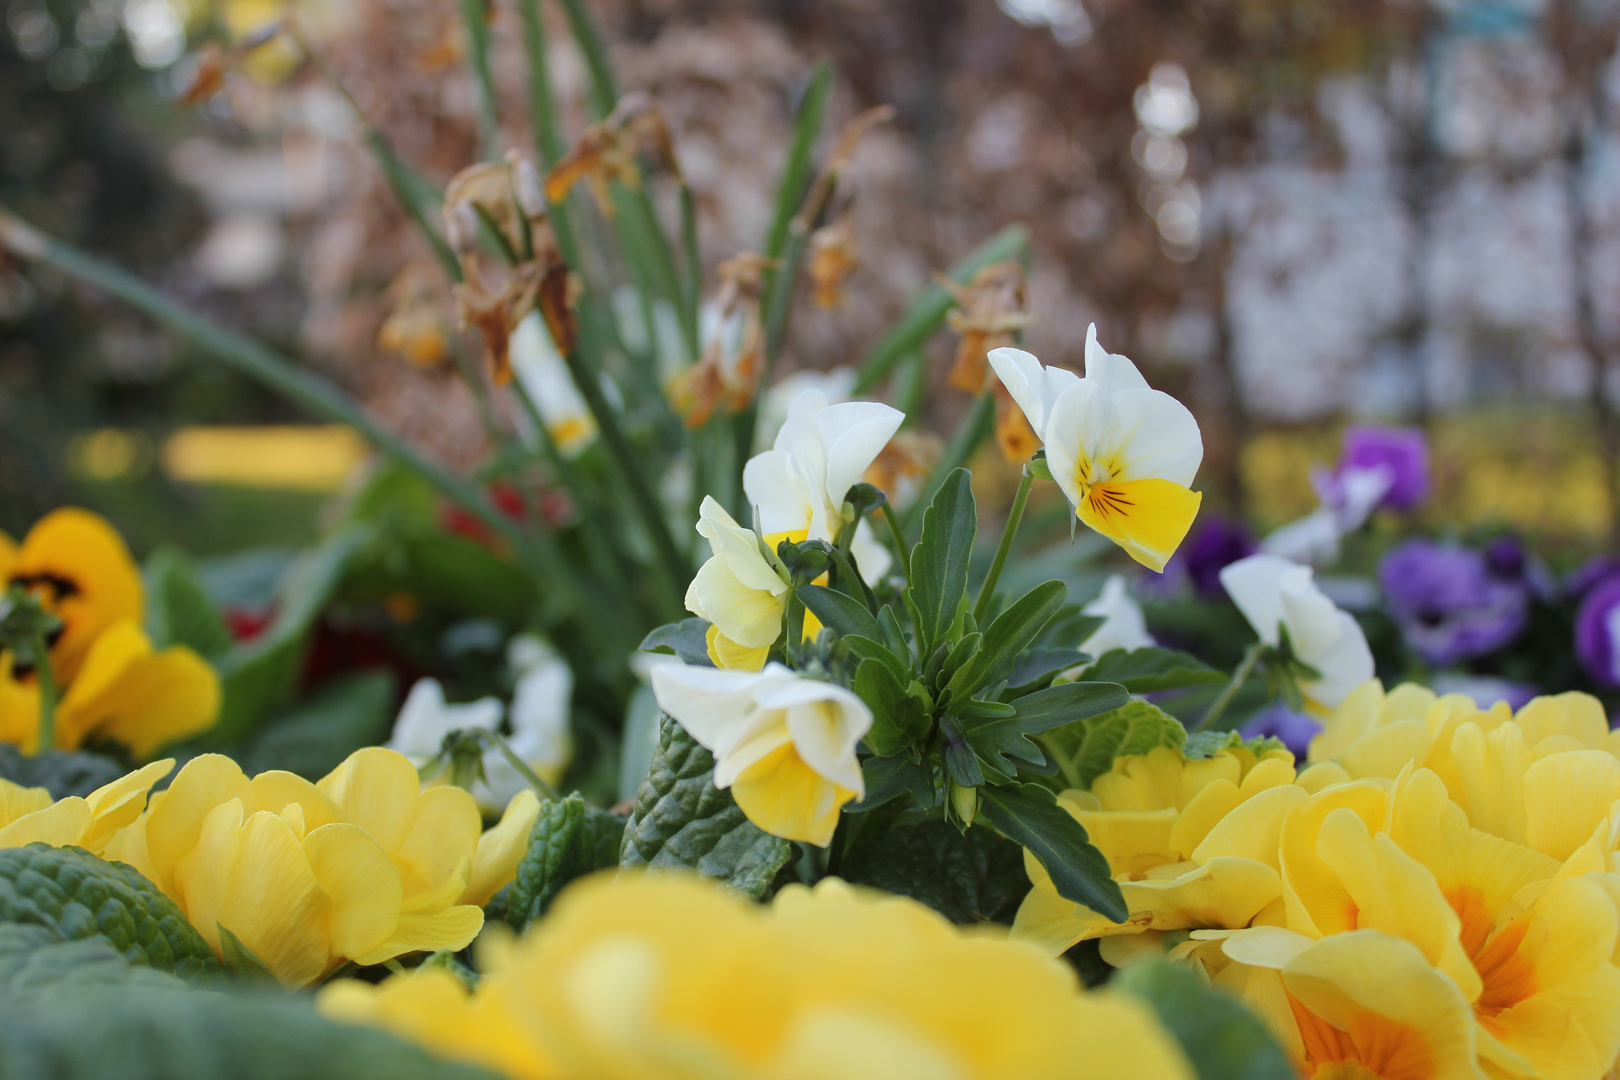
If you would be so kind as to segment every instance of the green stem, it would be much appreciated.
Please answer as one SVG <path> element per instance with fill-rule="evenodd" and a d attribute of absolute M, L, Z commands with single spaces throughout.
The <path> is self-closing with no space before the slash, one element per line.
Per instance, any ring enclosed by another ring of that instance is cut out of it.
<path fill-rule="evenodd" d="M 692 337 L 687 343 L 689 354 L 695 356 L 700 353 L 701 343 L 698 339 L 698 328 L 703 286 L 702 268 L 697 227 L 697 214 L 694 194 L 689 186 L 682 180 L 679 189 L 682 236 L 682 254 L 685 265 L 685 287 L 684 304 L 690 315 Z M 683 327 L 688 324 L 683 320 Z"/>
<path fill-rule="evenodd" d="M 831 550 L 831 557 L 840 576 L 840 584 L 847 580 L 860 589 L 862 601 L 874 615 L 878 612 L 878 606 L 875 596 L 862 577 L 849 561 L 846 550 L 835 545 Z"/>
<path fill-rule="evenodd" d="M 35 637 L 33 650 L 36 661 L 34 667 L 39 689 L 39 725 L 35 754 L 48 753 L 55 749 L 54 737 L 57 694 L 48 646 L 42 637 Z"/>
<path fill-rule="evenodd" d="M 1009 555 L 1012 544 L 1020 524 L 1033 481 L 1033 476 L 1026 466 L 1016 492 L 1014 500 L 991 566 L 982 585 L 973 610 L 973 615 L 976 623 L 983 625 L 993 600 L 995 589 Z"/>
<path fill-rule="evenodd" d="M 1250 676 L 1254 667 L 1265 648 L 1263 643 L 1257 642 L 1247 649 L 1240 663 L 1235 670 L 1230 681 L 1200 719 L 1190 730 L 1194 732 L 1205 730 L 1222 716 Z"/>
<path fill-rule="evenodd" d="M 468 42 L 467 59 L 475 81 L 481 139 L 486 160 L 497 161 L 501 160 L 500 129 L 495 84 L 490 61 L 490 35 L 485 13 L 484 0 L 460 0 L 460 8 Z"/>
<path fill-rule="evenodd" d="M 902 575 L 909 589 L 909 550 L 900 520 L 891 503 L 885 502 L 882 508 L 882 515 L 888 525 L 891 537 L 896 549 L 896 558 L 902 570 Z"/>
<path fill-rule="evenodd" d="M 429 459 L 402 438 L 380 425 L 343 391 L 325 379 L 302 369 L 266 346 L 193 313 L 123 269 L 94 258 L 35 229 L 0 209 L 0 248 L 48 266 L 73 279 L 106 292 L 202 347 L 216 358 L 315 413 L 351 426 L 465 509 L 520 551 L 535 557 L 549 571 L 563 564 L 551 538 L 543 533 L 530 537 L 498 510 L 476 488 Z M 574 592 L 564 574 L 549 587 Z"/>
<path fill-rule="evenodd" d="M 496 731 L 485 730 L 480 733 L 495 745 L 525 780 L 548 800 L 557 801 L 559 797 L 557 791 L 534 771 L 513 751 L 505 738 Z"/>
<path fill-rule="evenodd" d="M 601 120 L 613 111 L 620 96 L 602 37 L 586 9 L 583 0 L 558 0 L 569 26 L 570 31 L 586 61 L 590 76 L 591 100 L 596 119 Z"/>

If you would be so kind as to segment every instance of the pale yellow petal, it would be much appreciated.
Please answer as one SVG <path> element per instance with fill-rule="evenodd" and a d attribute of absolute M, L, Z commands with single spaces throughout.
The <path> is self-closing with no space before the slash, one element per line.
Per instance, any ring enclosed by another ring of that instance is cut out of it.
<path fill-rule="evenodd" d="M 1555 859 L 1565 859 L 1591 836 L 1596 825 L 1605 818 L 1620 795 L 1620 760 L 1601 750 L 1584 750 L 1553 755 L 1532 763 L 1523 774 L 1523 798 L 1526 816 L 1526 845 Z"/>
<path fill-rule="evenodd" d="M 413 913 L 402 915 L 389 938 L 370 952 L 354 958 L 355 962 L 362 965 L 373 965 L 414 951 L 461 950 L 473 941 L 483 927 L 483 913 L 480 908 L 469 905 L 457 905 L 432 913 Z"/>
<path fill-rule="evenodd" d="M 84 799 L 77 797 L 69 797 L 43 809 L 24 815 L 0 830 L 0 849 L 20 847 L 33 842 L 42 842 L 56 847 L 79 845 L 92 824 L 92 814 Z"/>
<path fill-rule="evenodd" d="M 733 783 L 731 791 L 736 802 L 751 822 L 772 835 L 825 847 L 832 839 L 842 807 L 854 798 L 855 793 L 826 779 L 804 762 L 793 745 L 789 743 L 781 746 L 747 768 Z"/>
<path fill-rule="evenodd" d="M 503 887 L 513 880 L 518 866 L 528 849 L 530 836 L 540 812 L 540 802 L 533 790 L 524 790 L 511 799 L 499 823 L 482 834 L 478 841 L 468 884 L 459 902 L 482 907 Z"/>
<path fill-rule="evenodd" d="M 333 823 L 313 830 L 304 838 L 303 847 L 316 881 L 332 903 L 329 928 L 331 954 L 336 960 L 367 954 L 392 936 L 400 920 L 403 892 L 399 873 L 377 842 L 359 827 L 345 823 Z"/>

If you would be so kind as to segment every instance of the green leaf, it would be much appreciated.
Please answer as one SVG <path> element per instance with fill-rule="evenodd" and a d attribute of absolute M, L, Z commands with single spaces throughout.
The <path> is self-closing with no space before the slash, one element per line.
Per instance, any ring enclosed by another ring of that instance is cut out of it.
<path fill-rule="evenodd" d="M 45 927 L 60 941 L 102 938 L 129 962 L 188 978 L 212 978 L 223 970 L 209 946 L 172 901 L 130 866 L 103 861 L 77 847 L 55 848 L 36 842 L 25 847 L 0 850 L 0 921 Z"/>
<path fill-rule="evenodd" d="M 852 655 L 864 661 L 869 660 L 878 662 L 887 668 L 897 681 L 904 683 L 910 679 L 909 651 L 904 658 L 897 655 L 887 646 L 877 641 L 857 635 L 844 638 L 844 643 L 848 646 Z"/>
<path fill-rule="evenodd" d="M 13 745 L 0 744 L 0 778 L 25 787 L 41 787 L 49 791 L 53 799 L 59 800 L 73 795 L 86 796 L 98 788 L 123 776 L 128 770 L 122 763 L 110 757 L 86 751 L 70 752 L 54 751 L 32 757 L 24 755 Z"/>
<path fill-rule="evenodd" d="M 0 923 L 0 1008 L 29 1001 L 42 994 L 61 992 L 78 995 L 99 986 L 126 986 L 143 990 L 184 989 L 185 984 L 171 975 L 147 967 L 132 965 L 101 936 L 62 942 L 51 929 L 40 925 Z"/>
<path fill-rule="evenodd" d="M 1108 712 L 1051 730 L 1043 738 L 1043 744 L 1061 772 L 1068 787 L 1087 789 L 1096 777 L 1108 771 L 1117 757 L 1147 753 L 1160 745 L 1179 750 L 1187 740 L 1185 730 L 1179 722 L 1151 703 L 1139 699 L 1130 701 Z M 1055 693 L 1069 687 L 1059 686 L 1043 693 Z M 1090 684 L 1075 683 L 1068 686 L 1085 686 Z"/>
<path fill-rule="evenodd" d="M 1010 693 L 1025 692 L 1044 688 L 1055 675 L 1089 659 L 1088 655 L 1079 649 L 1069 648 L 1039 647 L 1029 649 L 1018 656 L 1007 676 L 1008 689 Z"/>
<path fill-rule="evenodd" d="M 706 634 L 709 624 L 701 618 L 693 617 L 659 627 L 648 634 L 639 647 L 640 651 L 674 655 L 687 664 L 714 667 L 707 650 Z"/>
<path fill-rule="evenodd" d="M 934 820 L 886 830 L 861 840 L 843 862 L 839 873 L 846 881 L 917 899 L 957 924 L 996 923 L 1010 924 L 1030 886 L 1023 867 L 1022 849 L 986 828 L 970 828 L 964 833 L 944 821 Z"/>
<path fill-rule="evenodd" d="M 998 615 L 984 632 L 982 644 L 969 663 L 956 672 L 948 686 L 958 698 L 970 697 L 981 688 L 999 682 L 1011 671 L 1015 658 L 1037 638 L 1044 627 L 1062 606 L 1067 587 L 1060 581 L 1047 581 L 1033 588 Z"/>
<path fill-rule="evenodd" d="M 880 660 L 862 660 L 856 672 L 852 688 L 873 711 L 873 724 L 864 739 L 877 755 L 889 757 L 926 736 L 930 725 L 930 718 L 923 689 L 914 679 L 910 685 L 903 685 L 894 675 L 891 669 Z"/>
<path fill-rule="evenodd" d="M 979 789 L 979 814 L 1009 839 L 1029 850 L 1047 871 L 1060 896 L 1087 907 L 1115 922 L 1124 922 L 1129 913 L 1118 885 L 1112 880 L 1107 860 L 1089 841 L 1085 828 L 1057 802 L 1049 790 L 1033 785 L 1016 784 L 1005 786 L 987 785 Z"/>
<path fill-rule="evenodd" d="M 544 801 L 530 836 L 528 847 L 518 867 L 506 901 L 506 921 L 517 930 L 542 917 L 562 888 L 578 877 L 616 865 L 625 829 L 625 819 L 604 811 L 588 808 L 577 792 L 562 799 Z"/>
<path fill-rule="evenodd" d="M 1087 679 L 1121 683 L 1132 693 L 1143 694 L 1200 685 L 1224 684 L 1229 676 L 1185 652 L 1148 647 L 1129 651 L 1116 649 L 1102 655 L 1081 674 Z"/>
<path fill-rule="evenodd" d="M 769 835 L 749 821 L 727 791 L 713 786 L 714 757 L 686 733 L 677 722 L 666 716 L 660 730 L 660 741 L 646 779 L 639 788 L 620 851 L 620 866 L 683 867 L 721 881 L 750 897 L 761 898 L 778 872 L 790 859 L 794 848 L 788 841 Z"/>
<path fill-rule="evenodd" d="M 913 297 L 905 312 L 888 333 L 860 362 L 854 393 L 861 394 L 877 385 L 901 358 L 917 349 L 940 327 L 953 303 L 950 294 L 936 284 L 930 284 L 919 290 Z M 1029 231 L 1022 225 L 1011 225 L 992 236 L 948 271 L 948 276 L 960 284 L 965 284 L 983 266 L 1017 257 L 1028 245 Z"/>
<path fill-rule="evenodd" d="M 940 727 L 942 738 L 941 751 L 947 773 L 952 781 L 962 787 L 977 787 L 985 782 L 981 764 L 968 741 L 961 722 L 956 716 L 947 715 L 940 718 Z"/>
<path fill-rule="evenodd" d="M 0 1077 L 63 1080 L 498 1080 L 493 1073 L 468 1065 L 440 1060 L 421 1048 L 374 1028 L 340 1023 L 319 1016 L 310 997 L 259 992 L 232 994 L 179 990 L 95 987 L 82 994 L 54 994 L 0 1008 Z"/>
<path fill-rule="evenodd" d="M 220 938 L 222 963 L 226 972 L 239 982 L 271 987 L 279 986 L 279 982 L 269 967 L 229 929 L 221 924 L 216 924 Z"/>
<path fill-rule="evenodd" d="M 1071 724 L 1080 723 L 1125 705 L 1130 700 L 1122 687 L 1108 683 L 1077 683 L 1054 687 L 1024 696 L 1012 702 L 1012 716 L 964 721 L 965 736 L 975 752 L 991 767 L 1009 777 L 1014 776 L 1020 765 L 1039 766 L 1046 760 L 1042 748 L 1029 738 Z"/>
<path fill-rule="evenodd" d="M 1203 731 L 1187 736 L 1182 750 L 1185 756 L 1191 759 L 1208 759 L 1222 750 L 1243 748 L 1258 756 L 1272 751 L 1286 749 L 1286 745 L 1279 739 L 1273 736 L 1260 736 L 1246 739 L 1235 731 Z"/>
<path fill-rule="evenodd" d="M 796 593 L 807 608 L 826 626 L 831 628 L 841 637 L 860 636 L 876 642 L 882 638 L 882 631 L 876 619 L 863 603 L 844 593 L 823 586 L 811 584 L 800 587 Z"/>
<path fill-rule="evenodd" d="M 779 260 L 782 265 L 766 270 L 764 297 L 761 308 L 765 317 L 767 355 L 773 360 L 779 352 L 793 293 L 808 241 L 808 233 L 795 231 L 792 226 L 814 178 L 813 151 L 823 126 L 832 84 L 832 67 L 824 62 L 816 66 L 797 106 L 787 157 L 776 190 L 776 203 L 772 221 L 764 241 L 763 252 L 766 258 Z"/>
<path fill-rule="evenodd" d="M 189 647 L 203 657 L 212 659 L 225 653 L 233 645 L 233 637 L 221 618 L 189 559 L 176 548 L 166 546 L 158 549 L 148 560 L 144 572 L 147 603 L 146 622 L 155 649 L 177 646 Z"/>
<path fill-rule="evenodd" d="M 866 795 L 862 801 L 848 804 L 847 813 L 862 813 L 872 810 L 892 800 L 910 794 L 922 809 L 931 809 L 934 804 L 934 789 L 930 768 L 925 762 L 914 762 L 903 756 L 885 758 L 873 757 L 865 759 L 862 764 Z"/>
<path fill-rule="evenodd" d="M 878 619 L 883 632 L 881 642 L 909 669 L 911 658 L 911 651 L 894 608 L 889 605 L 882 605 L 879 610 Z M 901 558 L 906 557 L 902 551 Z"/>
<path fill-rule="evenodd" d="M 249 776 L 268 770 L 287 770 L 315 782 L 327 774 L 356 750 L 387 740 L 395 714 L 395 689 L 393 673 L 385 669 L 358 672 L 330 679 L 295 709 L 276 718 L 260 730 L 240 757 Z"/>
<path fill-rule="evenodd" d="M 1166 961 L 1129 966 L 1121 973 L 1116 985 L 1145 999 L 1155 1009 L 1162 1024 L 1175 1036 L 1201 1080 L 1291 1080 L 1297 1075 L 1288 1056 L 1263 1022 L 1237 999 L 1222 990 L 1208 985 L 1193 970 Z"/>
<path fill-rule="evenodd" d="M 923 655 L 928 655 L 947 638 L 966 594 L 969 565 L 976 535 L 976 506 L 971 489 L 971 475 L 967 469 L 955 469 L 946 479 L 924 514 L 921 538 L 911 554 L 907 596 L 915 611 Z"/>

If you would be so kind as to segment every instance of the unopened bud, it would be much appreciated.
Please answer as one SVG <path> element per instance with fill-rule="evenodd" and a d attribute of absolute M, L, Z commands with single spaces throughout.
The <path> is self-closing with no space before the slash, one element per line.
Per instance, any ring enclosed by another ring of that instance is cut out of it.
<path fill-rule="evenodd" d="M 976 787 L 965 787 L 958 784 L 953 779 L 950 783 L 950 797 L 953 808 L 964 826 L 972 824 L 977 811 L 978 796 Z"/>
<path fill-rule="evenodd" d="M 479 222 L 477 212 L 470 201 L 458 201 L 446 207 L 447 238 L 451 247 L 458 255 L 467 256 L 476 253 L 479 233 Z"/>
<path fill-rule="evenodd" d="M 541 181 L 537 170 L 530 159 L 514 153 L 509 155 L 513 192 L 518 206 L 525 217 L 533 220 L 544 216 L 548 210 Z"/>

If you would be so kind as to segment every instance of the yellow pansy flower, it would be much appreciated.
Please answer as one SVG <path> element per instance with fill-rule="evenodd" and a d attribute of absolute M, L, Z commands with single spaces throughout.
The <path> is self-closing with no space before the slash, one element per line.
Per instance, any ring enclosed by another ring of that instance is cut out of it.
<path fill-rule="evenodd" d="M 712 497 L 704 497 L 697 530 L 709 543 L 713 554 L 698 571 L 687 591 L 684 602 L 689 611 L 710 622 L 709 652 L 717 667 L 749 671 L 763 669 L 769 650 L 781 634 L 787 603 L 788 585 L 761 551 L 759 537 L 751 530 L 738 525 Z"/>
<path fill-rule="evenodd" d="M 173 758 L 155 762 L 99 788 L 86 797 L 71 796 L 55 801 L 44 788 L 28 788 L 0 779 L 0 848 L 15 848 L 39 841 L 56 847 L 76 846 L 101 856 L 116 832 L 135 821 L 144 809 L 150 788 L 174 768 Z"/>
<path fill-rule="evenodd" d="M 1189 410 L 1172 396 L 1152 389 L 1130 359 L 1101 349 L 1094 324 L 1087 333 L 1084 379 L 1062 368 L 1042 366 L 1037 358 L 1022 350 L 1003 347 L 989 352 L 990 364 L 1045 445 L 1049 469 L 1083 523 L 1119 545 L 1136 561 L 1160 573 L 1187 533 L 1201 504 L 1201 494 L 1189 489 L 1204 454 L 1199 427 Z"/>
<path fill-rule="evenodd" d="M 71 506 L 50 512 L 33 526 L 18 549 L 6 578 L 8 583 L 22 585 L 64 624 L 60 635 L 51 647 L 53 671 L 59 687 L 74 679 L 95 639 L 116 623 L 127 620 L 140 621 L 143 609 L 143 590 L 139 570 L 120 536 L 101 516 Z"/>
<path fill-rule="evenodd" d="M 1020 944 L 963 932 L 915 901 L 856 890 L 832 878 L 812 889 L 789 885 L 769 907 L 754 906 L 693 875 L 601 876 L 570 887 L 527 939 L 500 958 L 470 996 L 435 973 L 393 977 L 377 987 L 342 982 L 321 992 L 320 1008 L 337 1019 L 377 1024 L 447 1054 L 497 1069 L 514 1080 L 648 1080 L 746 1076 L 763 1080 L 815 1080 L 828 1077 L 1068 1078 L 1079 1068 L 1096 1080 L 1190 1080 L 1194 1073 L 1177 1045 L 1142 1003 L 1110 992 L 1082 993 L 1070 969 Z"/>
<path fill-rule="evenodd" d="M 774 662 L 760 672 L 727 671 L 673 663 L 656 666 L 651 677 L 658 705 L 715 756 L 714 783 L 717 788 L 728 789 L 749 820 L 768 833 L 825 847 L 832 840 L 843 805 L 864 795 L 864 778 L 855 748 L 873 724 L 872 712 L 860 698 L 841 686 L 800 676 Z"/>
<path fill-rule="evenodd" d="M 482 927 L 482 911 L 463 900 L 470 883 L 481 827 L 473 797 L 459 788 L 440 786 L 423 790 L 415 769 L 399 753 L 376 747 L 359 750 L 316 785 L 287 772 L 265 772 L 249 780 L 231 758 L 205 754 L 186 764 L 169 789 L 156 796 L 142 826 L 126 833 L 114 856 L 132 863 L 174 899 L 217 952 L 223 926 L 257 954 L 285 985 L 306 986 L 346 959 L 370 965 L 413 951 L 463 948 Z"/>
<path fill-rule="evenodd" d="M 1026 852 L 1025 865 L 1033 885 L 1016 915 L 1013 935 L 1033 942 L 1055 955 L 1082 940 L 1162 931 L 1246 926 L 1276 905 L 1281 892 L 1277 858 L 1277 833 L 1286 815 L 1309 797 L 1294 781 L 1293 758 L 1285 749 L 1270 750 L 1260 757 L 1243 747 L 1224 749 L 1209 759 L 1191 760 L 1172 748 L 1158 747 L 1146 755 L 1118 758 L 1109 773 L 1095 779 L 1089 792 L 1067 791 L 1058 800 L 1086 829 L 1091 840 L 1107 858 L 1131 915 L 1121 924 L 1060 896 L 1041 863 Z M 1134 951 L 1128 946 L 1110 952 L 1110 962 Z"/>

